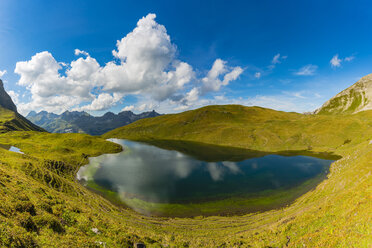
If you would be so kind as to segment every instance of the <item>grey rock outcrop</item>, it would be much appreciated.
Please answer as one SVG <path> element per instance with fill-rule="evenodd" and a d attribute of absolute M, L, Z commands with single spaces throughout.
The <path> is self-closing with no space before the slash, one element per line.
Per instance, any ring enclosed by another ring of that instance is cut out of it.
<path fill-rule="evenodd" d="M 17 108 L 16 106 L 7 92 L 5 91 L 3 83 L 1 79 L 0 80 L 0 106 L 2 107 L 10 110 L 17 113 Z"/>

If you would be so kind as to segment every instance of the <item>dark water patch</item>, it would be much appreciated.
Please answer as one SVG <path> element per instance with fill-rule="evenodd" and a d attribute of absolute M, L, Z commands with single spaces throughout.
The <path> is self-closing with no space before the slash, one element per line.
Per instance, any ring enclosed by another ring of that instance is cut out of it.
<path fill-rule="evenodd" d="M 163 149 L 170 150 L 178 151 L 182 153 L 193 157 L 200 160 L 208 162 L 229 161 L 241 161 L 247 159 L 260 157 L 268 155 L 297 156 L 295 155 L 309 156 L 329 160 L 337 160 L 342 157 L 333 153 L 323 152 L 314 152 L 310 150 L 286 150 L 275 152 L 268 152 L 256 150 L 234 147 L 206 144 L 201 142 L 189 141 L 167 140 L 147 140 L 145 141 L 139 141 L 139 142 L 152 145 Z"/>

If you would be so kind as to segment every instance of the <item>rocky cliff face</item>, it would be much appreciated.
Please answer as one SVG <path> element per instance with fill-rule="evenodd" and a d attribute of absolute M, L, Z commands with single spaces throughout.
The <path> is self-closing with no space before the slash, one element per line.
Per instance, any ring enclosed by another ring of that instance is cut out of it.
<path fill-rule="evenodd" d="M 315 111 L 316 114 L 350 114 L 372 109 L 372 74 L 369 74 L 361 79 L 353 85 L 339 93 L 335 96 L 322 105 L 323 106 Z"/>
<path fill-rule="evenodd" d="M 15 104 L 13 102 L 11 98 L 5 90 L 4 87 L 2 80 L 0 80 L 0 106 L 6 109 L 8 109 L 14 112 L 17 112 L 17 108 Z"/>

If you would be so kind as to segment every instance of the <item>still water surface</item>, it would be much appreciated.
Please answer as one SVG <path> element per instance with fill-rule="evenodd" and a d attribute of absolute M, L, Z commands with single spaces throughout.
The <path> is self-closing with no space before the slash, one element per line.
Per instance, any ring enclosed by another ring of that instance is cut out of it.
<path fill-rule="evenodd" d="M 0 143 L 0 148 L 8 150 L 14 152 L 22 154 L 24 154 L 20 149 L 14 146 L 7 145 L 1 144 Z"/>
<path fill-rule="evenodd" d="M 235 212 L 244 212 L 244 208 L 249 209 L 247 199 L 265 196 L 270 201 L 270 194 L 274 195 L 288 191 L 288 194 L 300 194 L 292 190 L 306 184 L 307 188 L 312 187 L 324 179 L 329 167 L 333 160 L 299 155 L 287 156 L 257 153 L 258 157 L 254 157 L 251 151 L 239 150 L 240 156 L 228 156 L 232 151 L 224 155 L 216 149 L 203 145 L 195 149 L 195 144 L 183 144 L 181 150 L 179 145 L 174 151 L 170 145 L 165 149 L 144 143 L 115 139 L 110 140 L 123 146 L 124 151 L 117 154 L 106 154 L 98 157 L 90 158 L 90 163 L 80 169 L 77 176 L 79 180 L 89 187 L 104 194 L 108 192 L 116 192 L 118 200 L 142 213 L 168 215 L 160 212 L 169 211 L 169 205 L 172 211 L 177 207 L 192 206 L 194 213 L 203 214 L 203 205 L 212 202 L 219 206 L 213 214 L 217 214 L 221 210 Z M 193 146 L 192 153 L 186 154 L 185 150 L 187 146 Z M 229 198 L 227 205 L 234 201 L 234 206 L 220 207 Z M 283 201 L 288 201 L 289 197 L 282 196 Z M 272 204 L 280 205 L 277 198 Z M 237 209 L 235 204 L 242 205 Z M 214 151 L 216 159 L 212 159 Z M 255 204 L 259 207 L 256 201 L 250 203 Z M 202 155 L 208 153 L 208 158 Z M 263 206 L 265 210 L 268 206 Z"/>

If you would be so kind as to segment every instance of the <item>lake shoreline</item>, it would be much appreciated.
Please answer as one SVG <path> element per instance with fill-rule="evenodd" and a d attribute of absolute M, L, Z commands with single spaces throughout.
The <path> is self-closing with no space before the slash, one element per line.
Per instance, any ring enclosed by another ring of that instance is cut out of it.
<path fill-rule="evenodd" d="M 135 195 L 125 198 L 126 204 L 121 200 L 123 196 L 119 193 L 112 190 L 106 189 L 96 183 L 93 179 L 95 172 L 91 172 L 91 181 L 87 180 L 85 183 L 80 180 L 76 180 L 95 193 L 104 197 L 117 206 L 127 209 L 132 209 L 144 215 L 158 217 L 181 217 L 212 216 L 237 216 L 278 209 L 285 207 L 291 204 L 302 195 L 312 190 L 324 180 L 326 179 L 329 172 L 329 167 L 315 178 L 306 181 L 289 190 L 284 188 L 252 195 L 243 197 L 226 197 L 222 199 L 212 200 L 209 198 L 204 201 L 204 203 L 199 201 L 195 203 L 160 203 L 145 201 L 135 197 Z M 108 141 L 116 143 L 124 147 L 122 152 L 127 149 L 115 139 L 108 139 Z M 286 151 L 286 157 L 295 153 Z M 279 196 L 283 199 L 280 202 L 275 198 Z M 245 205 L 242 209 L 242 204 Z"/>

